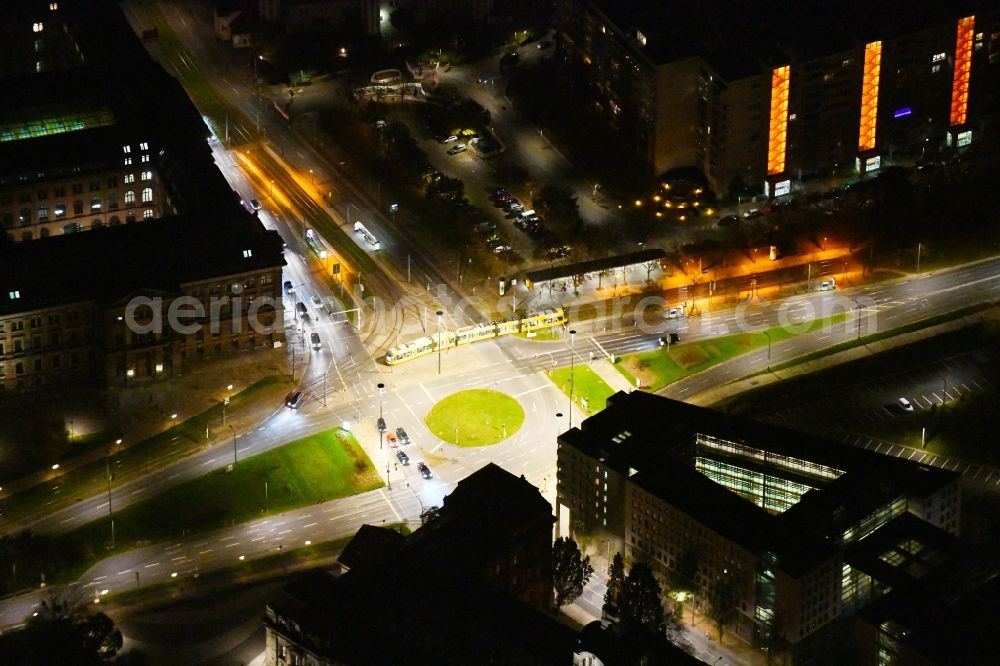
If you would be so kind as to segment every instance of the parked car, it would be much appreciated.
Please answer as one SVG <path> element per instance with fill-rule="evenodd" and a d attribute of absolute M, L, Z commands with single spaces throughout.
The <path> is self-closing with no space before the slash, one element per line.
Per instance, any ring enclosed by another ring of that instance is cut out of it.
<path fill-rule="evenodd" d="M 904 397 L 900 397 L 897 402 L 900 409 L 905 412 L 909 413 L 914 411 L 914 407 L 910 401 Z"/>
<path fill-rule="evenodd" d="M 386 434 L 386 441 L 390 447 L 395 448 L 398 446 L 398 440 L 394 433 L 390 432 Z"/>
<path fill-rule="evenodd" d="M 285 405 L 294 410 L 299 408 L 304 400 L 303 392 L 299 391 L 293 391 L 286 396 Z"/>
<path fill-rule="evenodd" d="M 250 199 L 250 208 L 255 212 L 260 210 L 261 209 L 261 205 L 258 199 Z"/>
<path fill-rule="evenodd" d="M 447 150 L 448 155 L 456 155 L 467 150 L 466 144 L 462 143 L 458 143 Z"/>
<path fill-rule="evenodd" d="M 506 203 L 507 210 L 513 213 L 519 213 L 524 210 L 523 205 L 515 199 L 513 199 Z"/>
<path fill-rule="evenodd" d="M 431 472 L 428 466 L 423 462 L 417 463 L 417 468 L 421 475 L 425 479 L 430 479 L 432 476 Z"/>
<path fill-rule="evenodd" d="M 732 225 L 739 222 L 739 217 L 736 215 L 729 215 L 720 219 L 717 226 L 723 227 Z"/>
<path fill-rule="evenodd" d="M 457 141 L 458 137 L 455 135 L 450 135 L 448 136 L 443 136 L 438 139 L 440 143 L 445 144 L 451 143 Z"/>
<path fill-rule="evenodd" d="M 396 429 L 396 434 L 401 444 L 408 445 L 411 441 L 404 428 L 400 427 Z"/>
<path fill-rule="evenodd" d="M 377 428 L 380 433 L 387 433 L 387 428 L 386 423 L 383 417 L 379 417 L 376 422 Z"/>
<path fill-rule="evenodd" d="M 673 319 L 677 318 L 682 315 L 682 308 L 670 308 L 665 317 L 665 318 L 669 319 Z"/>
<path fill-rule="evenodd" d="M 311 296 L 311 300 L 314 306 L 317 310 L 322 312 L 326 311 L 326 307 L 322 300 L 318 295 L 315 294 Z"/>
<path fill-rule="evenodd" d="M 312 348 L 317 351 L 321 349 L 322 346 L 320 337 L 318 333 L 312 332 L 310 335 L 310 340 Z"/>
<path fill-rule="evenodd" d="M 824 280 L 818 285 L 818 290 L 822 291 L 833 290 L 836 286 L 836 282 L 835 278 L 829 278 L 831 279 Z"/>
<path fill-rule="evenodd" d="M 291 295 L 295 293 L 295 289 L 293 283 L 290 281 L 286 281 L 283 283 L 283 287 L 286 294 Z"/>
<path fill-rule="evenodd" d="M 396 456 L 400 463 L 405 466 L 408 466 L 410 461 L 408 455 L 404 451 L 400 450 L 401 451 L 397 451 Z"/>
<path fill-rule="evenodd" d="M 308 311 L 304 303 L 300 302 L 297 302 L 295 308 L 298 316 L 304 319 L 308 319 Z"/>

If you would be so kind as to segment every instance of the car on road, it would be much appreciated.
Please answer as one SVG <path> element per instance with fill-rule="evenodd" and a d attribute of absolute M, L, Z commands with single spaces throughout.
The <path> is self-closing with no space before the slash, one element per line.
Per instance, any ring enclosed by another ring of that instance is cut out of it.
<path fill-rule="evenodd" d="M 456 155 L 460 153 L 465 152 L 467 148 L 466 144 L 462 143 L 458 143 L 447 150 L 448 155 Z"/>
<path fill-rule="evenodd" d="M 682 315 L 682 308 L 670 308 L 664 318 L 671 319 L 675 319 Z"/>
<path fill-rule="evenodd" d="M 311 300 L 314 306 L 318 311 L 323 312 L 326 310 L 326 307 L 322 300 L 318 295 L 314 294 L 311 298 Z"/>
<path fill-rule="evenodd" d="M 396 435 L 399 440 L 401 444 L 407 445 L 410 444 L 410 438 L 402 426 L 396 429 Z"/>
<path fill-rule="evenodd" d="M 822 291 L 833 290 L 836 286 L 836 282 L 835 278 L 829 278 L 831 279 L 824 280 L 818 285 L 818 290 Z"/>
<path fill-rule="evenodd" d="M 293 391 L 286 396 L 285 405 L 291 409 L 296 410 L 299 408 L 304 400 L 304 396 L 302 391 Z"/>
<path fill-rule="evenodd" d="M 900 409 L 904 412 L 910 413 L 914 411 L 914 407 L 910 401 L 904 397 L 900 397 L 897 402 Z"/>
<path fill-rule="evenodd" d="M 298 316 L 305 320 L 309 318 L 308 311 L 304 303 L 300 302 L 297 302 L 295 308 Z"/>
<path fill-rule="evenodd" d="M 397 451 L 396 456 L 400 463 L 405 466 L 408 466 L 410 461 L 408 456 L 405 452 L 400 450 L 401 451 Z"/>
<path fill-rule="evenodd" d="M 387 433 L 387 428 L 386 423 L 383 417 L 379 417 L 376 422 L 377 428 L 380 433 Z"/>
<path fill-rule="evenodd" d="M 417 462 L 417 468 L 421 475 L 425 479 L 430 479 L 432 476 L 431 472 L 428 466 L 423 462 Z"/>
<path fill-rule="evenodd" d="M 291 281 L 286 281 L 283 283 L 283 287 L 286 294 L 291 295 L 295 293 L 295 287 Z"/>
<path fill-rule="evenodd" d="M 389 446 L 393 448 L 398 448 L 398 440 L 394 433 L 390 432 L 386 434 L 386 440 Z"/>
<path fill-rule="evenodd" d="M 662 336 L 658 338 L 658 342 L 661 347 L 666 345 L 667 343 L 667 338 Z"/>
<path fill-rule="evenodd" d="M 312 332 L 310 336 L 310 340 L 312 349 L 317 351 L 321 349 L 322 346 L 320 337 L 318 333 Z"/>
<path fill-rule="evenodd" d="M 249 204 L 250 202 L 250 208 L 255 212 L 261 210 L 261 205 L 258 199 L 250 199 Z"/>

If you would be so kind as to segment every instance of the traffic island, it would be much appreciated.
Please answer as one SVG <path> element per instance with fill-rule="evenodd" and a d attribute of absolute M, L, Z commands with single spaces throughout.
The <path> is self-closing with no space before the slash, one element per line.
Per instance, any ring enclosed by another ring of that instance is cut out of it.
<path fill-rule="evenodd" d="M 504 440 L 516 433 L 523 423 L 525 415 L 522 407 L 513 397 L 498 391 L 486 389 L 471 389 L 455 393 L 436 403 L 425 418 L 426 425 L 435 436 L 448 443 L 464 447 L 488 446 Z"/>

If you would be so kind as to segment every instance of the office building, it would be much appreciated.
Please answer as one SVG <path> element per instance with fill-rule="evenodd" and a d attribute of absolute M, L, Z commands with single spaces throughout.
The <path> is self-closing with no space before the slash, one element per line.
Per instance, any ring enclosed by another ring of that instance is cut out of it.
<path fill-rule="evenodd" d="M 19 0 L 5 5 L 0 21 L 0 84 L 17 94 L 8 95 L 0 115 L 0 225 L 5 236 L 19 242 L 195 211 L 235 197 L 215 165 L 207 142 L 209 131 L 179 83 L 150 58 L 117 3 L 106 0 L 46 2 Z"/>
<path fill-rule="evenodd" d="M 964 147 L 996 117 L 1000 71 L 1000 8 L 986 0 L 914 1 L 903 10 L 891 0 L 829 2 L 778 0 L 757 3 L 633 0 L 560 0 L 557 5 L 559 43 L 572 76 L 586 85 L 595 110 L 618 137 L 656 174 L 683 167 L 698 167 L 718 194 L 734 196 L 748 191 L 780 196 L 789 193 L 794 183 L 822 176 L 875 172 L 886 162 L 920 157 L 940 146 Z"/>
<path fill-rule="evenodd" d="M 912 564 L 893 551 L 905 539 L 925 555 L 953 548 L 960 525 L 959 476 L 950 472 L 829 442 L 793 431 L 640 392 L 615 394 L 605 410 L 558 437 L 558 534 L 606 540 L 629 561 L 645 561 L 668 580 L 690 561 L 698 563 L 691 590 L 695 607 L 705 611 L 716 587 L 726 582 L 737 590 L 737 619 L 729 630 L 756 646 L 786 645 L 791 655 L 828 624 L 883 595 L 891 586 L 892 567 Z M 925 563 L 929 569 L 941 564 L 935 560 Z M 895 537 L 881 544 L 881 534 Z"/>
<path fill-rule="evenodd" d="M 0 242 L 0 395 L 76 383 L 123 387 L 138 383 L 165 379 L 208 358 L 272 346 L 283 340 L 284 328 L 281 296 L 283 244 L 277 232 L 265 230 L 259 221 L 235 202 L 228 206 L 131 225 L 112 226 L 81 234 L 63 235 L 32 243 Z M 171 323 L 170 312 L 178 312 L 177 327 Z"/>

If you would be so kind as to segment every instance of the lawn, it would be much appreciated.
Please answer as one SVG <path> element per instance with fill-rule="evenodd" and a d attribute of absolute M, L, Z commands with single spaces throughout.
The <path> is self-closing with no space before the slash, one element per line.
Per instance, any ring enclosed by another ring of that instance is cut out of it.
<path fill-rule="evenodd" d="M 655 391 L 690 374 L 694 374 L 715 365 L 748 352 L 768 345 L 768 334 L 772 345 L 788 338 L 818 330 L 846 319 L 846 313 L 839 314 L 814 320 L 805 329 L 793 332 L 784 327 L 776 327 L 763 331 L 740 333 L 672 346 L 669 350 L 657 349 L 624 356 L 614 365 L 634 386 L 638 380 L 643 389 Z"/>
<path fill-rule="evenodd" d="M 383 486 L 372 464 L 351 434 L 338 429 L 331 429 L 239 461 L 231 473 L 221 469 L 173 487 L 160 494 L 115 512 L 116 551 L 124 551 L 142 544 L 158 542 L 188 534 L 206 531 L 328 500 L 355 494 Z M 68 552 L 87 552 L 109 554 L 104 548 L 110 533 L 109 518 L 103 518 L 86 524 L 58 538 L 68 545 Z"/>
<path fill-rule="evenodd" d="M 144 441 L 117 452 L 112 456 L 119 482 L 134 479 L 198 451 L 206 446 L 206 428 L 216 435 L 222 432 L 222 404 L 217 404 Z M 48 513 L 79 500 L 106 491 L 105 473 L 106 465 L 104 458 L 73 470 L 49 482 L 34 486 L 5 500 L 8 515 L 19 520 L 39 512 L 44 504 Z M 265 390 L 282 392 L 292 383 L 285 375 L 266 377 L 232 396 L 226 414 L 231 420 L 238 419 L 244 410 L 254 406 L 254 396 Z M 59 485 L 59 494 L 53 496 L 52 485 Z"/>
<path fill-rule="evenodd" d="M 588 366 L 580 364 L 573 367 L 573 387 L 574 403 L 584 410 L 588 416 L 604 409 L 606 405 L 606 399 L 614 394 L 614 390 L 598 375 Z M 568 396 L 570 392 L 570 367 L 561 367 L 547 372 L 548 377 Z"/>
<path fill-rule="evenodd" d="M 440 439 L 459 446 L 468 447 L 491 445 L 513 435 L 521 426 L 524 420 L 524 412 L 517 400 L 503 393 L 487 389 L 471 389 L 455 393 L 436 403 L 425 418 L 426 426 Z"/>

